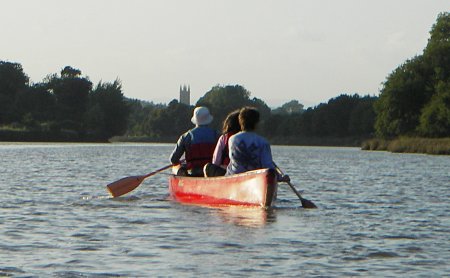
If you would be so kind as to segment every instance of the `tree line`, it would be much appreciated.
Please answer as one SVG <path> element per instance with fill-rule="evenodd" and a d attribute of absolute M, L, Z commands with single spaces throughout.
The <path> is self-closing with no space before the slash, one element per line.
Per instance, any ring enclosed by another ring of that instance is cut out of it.
<path fill-rule="evenodd" d="M 108 82 L 100 82 L 94 87 L 88 77 L 83 76 L 80 70 L 69 66 L 64 67 L 59 74 L 50 74 L 41 82 L 32 84 L 19 63 L 0 61 L 0 140 L 5 141 L 106 141 L 114 136 L 124 135 L 126 140 L 138 140 L 167 142 L 174 141 L 182 133 L 193 126 L 190 120 L 195 106 L 207 106 L 215 117 L 211 126 L 220 131 L 223 121 L 228 113 L 244 106 L 257 107 L 261 114 L 260 132 L 269 138 L 279 142 L 298 143 L 298 138 L 313 141 L 320 137 L 367 137 L 373 133 L 374 113 L 372 106 L 375 97 L 344 94 L 332 99 L 327 103 L 306 109 L 295 99 L 273 110 L 262 100 L 251 96 L 250 92 L 241 85 L 214 86 L 200 98 L 194 106 L 188 106 L 175 99 L 167 104 L 156 104 L 135 99 L 128 99 L 123 95 L 120 81 Z"/>
<path fill-rule="evenodd" d="M 83 77 L 80 70 L 67 66 L 61 70 L 60 74 L 49 74 L 42 82 L 31 84 L 28 77 L 19 63 L 0 61 L 0 127 L 0 140 L 25 141 L 104 141 L 115 135 L 124 133 L 127 129 L 127 121 L 130 111 L 129 107 L 123 95 L 120 81 L 108 82 L 100 82 L 94 87 L 92 83 L 87 77 Z"/>
<path fill-rule="evenodd" d="M 303 143 L 316 144 L 325 144 L 330 141 L 324 139 L 333 139 L 336 143 L 341 144 L 351 137 L 352 141 L 347 144 L 354 144 L 355 140 L 359 142 L 372 136 L 374 132 L 375 113 L 373 107 L 376 97 L 344 94 L 312 108 L 304 109 L 302 104 L 295 100 L 290 101 L 275 109 L 271 109 L 263 100 L 251 96 L 250 92 L 241 85 L 217 85 L 212 88 L 192 106 L 188 106 L 179 102 L 175 98 L 167 105 L 156 104 L 137 100 L 130 101 L 132 106 L 128 130 L 126 134 L 126 140 L 135 139 L 158 141 L 174 141 L 182 133 L 194 126 L 190 121 L 194 106 L 205 106 L 209 108 L 214 117 L 211 126 L 217 130 L 221 130 L 223 121 L 228 113 L 246 106 L 256 107 L 260 111 L 261 120 L 258 130 L 261 134 L 267 137 L 274 142 L 279 143 L 299 144 Z"/>
<path fill-rule="evenodd" d="M 430 37 L 422 55 L 418 55 L 408 60 L 389 74 L 383 85 L 379 99 L 375 104 L 377 116 L 375 124 L 376 133 L 379 137 L 388 138 L 401 136 L 450 137 L 450 12 L 440 13 L 430 32 Z"/>
<path fill-rule="evenodd" d="M 77 69 L 67 66 L 58 74 L 49 75 L 41 82 L 32 84 L 19 63 L 0 61 L 0 140 L 24 141 L 28 140 L 59 141 L 105 141 L 114 136 L 124 136 L 121 140 L 135 140 L 171 142 L 192 126 L 190 119 L 195 106 L 207 106 L 215 118 L 211 126 L 219 130 L 227 114 L 244 106 L 254 106 L 261 112 L 259 132 L 273 142 L 282 144 L 355 145 L 371 137 L 391 138 L 401 136 L 450 137 L 450 16 L 448 12 L 439 14 L 430 32 L 430 39 L 422 54 L 409 59 L 387 76 L 379 96 L 375 96 L 344 93 L 316 106 L 305 109 L 297 100 L 292 100 L 273 110 L 263 100 L 253 97 L 247 89 L 240 85 L 215 85 L 199 99 L 194 106 L 188 106 L 175 99 L 167 104 L 158 104 L 124 97 L 120 81 L 108 82 L 99 82 L 96 86 Z"/>

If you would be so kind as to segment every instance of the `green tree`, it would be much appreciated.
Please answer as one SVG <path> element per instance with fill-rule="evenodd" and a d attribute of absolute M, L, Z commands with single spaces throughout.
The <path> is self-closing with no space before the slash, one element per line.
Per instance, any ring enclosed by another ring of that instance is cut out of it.
<path fill-rule="evenodd" d="M 357 94 L 352 95 L 342 94 L 339 96 L 331 99 L 326 103 L 322 103 L 313 108 L 309 108 L 301 114 L 276 114 L 270 118 L 278 117 L 278 123 L 275 125 L 272 118 L 270 124 L 266 128 L 267 131 L 276 130 L 278 134 L 290 136 L 315 137 L 328 137 L 339 138 L 353 136 L 359 136 L 366 137 L 373 132 L 373 127 L 375 116 L 373 104 L 377 97 L 364 96 L 366 97 L 361 97 Z"/>
<path fill-rule="evenodd" d="M 188 130 L 188 129 L 194 127 L 190 120 L 192 115 L 192 107 L 186 105 L 181 103 L 174 99 L 169 104 L 167 107 L 160 107 L 153 109 L 146 119 L 144 126 L 145 134 L 152 137 L 157 138 L 175 138 Z"/>
<path fill-rule="evenodd" d="M 421 135 L 432 137 L 441 137 L 450 136 L 450 61 L 450 12 L 440 13 L 430 32 L 430 38 L 424 51 L 424 55 L 428 61 L 433 70 L 434 94 L 429 102 L 423 109 L 420 118 L 420 123 L 417 129 Z"/>
<path fill-rule="evenodd" d="M 440 81 L 446 82 L 450 81 L 450 13 L 446 12 L 438 15 L 436 22 L 433 26 L 430 32 L 430 38 L 426 47 L 424 51 L 424 56 L 428 59 L 431 66 L 434 72 L 434 80 L 436 81 L 435 86 Z"/>
<path fill-rule="evenodd" d="M 418 130 L 421 135 L 429 137 L 450 137 L 450 83 L 441 82 L 438 88 L 438 92 L 433 96 L 431 100 L 424 108 L 421 115 L 420 120 L 420 124 Z"/>
<path fill-rule="evenodd" d="M 292 128 L 293 130 L 297 135 L 306 137 L 311 136 L 314 134 L 313 129 L 313 120 L 315 112 L 314 108 L 307 108 L 301 115 L 298 120 Z"/>
<path fill-rule="evenodd" d="M 81 71 L 78 69 L 73 68 L 69 66 L 67 66 L 61 70 L 61 78 L 80 78 L 81 76 Z"/>
<path fill-rule="evenodd" d="M 205 106 L 209 108 L 214 119 L 211 125 L 214 128 L 221 130 L 223 120 L 224 120 L 228 113 L 246 106 L 254 106 L 260 111 L 262 122 L 270 115 L 270 108 L 261 100 L 257 98 L 250 99 L 250 92 L 240 85 L 230 85 L 224 86 L 216 85 L 201 98 L 197 101 L 196 106 Z"/>
<path fill-rule="evenodd" d="M 150 136 L 146 133 L 144 124 L 148 115 L 151 114 L 154 109 L 160 108 L 166 106 L 161 104 L 156 105 L 152 102 L 148 102 L 136 99 L 127 99 L 127 104 L 130 109 L 130 114 L 128 118 L 128 124 L 127 135 L 130 136 L 146 136 L 144 135 Z"/>
<path fill-rule="evenodd" d="M 433 86 L 431 76 L 431 70 L 423 56 L 418 56 L 406 62 L 389 75 L 383 87 L 379 98 L 375 105 L 375 109 L 377 116 L 375 127 L 377 134 L 382 137 L 390 137 L 402 135 L 413 135 L 419 122 L 421 111 L 424 106 L 429 100 L 433 94 Z"/>
<path fill-rule="evenodd" d="M 376 117 L 374 108 L 374 104 L 377 99 L 377 97 L 366 96 L 360 99 L 359 99 L 357 104 L 353 108 L 350 114 L 350 117 L 348 125 L 348 131 L 349 135 L 362 136 L 366 137 L 373 136 L 374 132 L 374 125 Z"/>
<path fill-rule="evenodd" d="M 378 136 L 385 137 L 390 137 L 402 135 L 415 135 L 420 134 L 430 136 L 449 133 L 441 129 L 448 125 L 445 123 L 446 97 L 446 93 L 439 89 L 440 84 L 448 84 L 450 80 L 450 12 L 440 13 L 430 32 L 430 38 L 423 54 L 407 61 L 388 76 L 381 91 L 379 100 L 375 103 L 376 119 L 375 129 Z M 430 122 L 439 119 L 436 123 Z"/>
<path fill-rule="evenodd" d="M 122 91 L 121 83 L 118 79 L 111 83 L 105 83 L 99 82 L 94 90 L 89 94 L 89 107 L 85 115 L 86 125 L 90 134 L 101 139 L 107 139 L 116 135 L 121 135 L 125 133 L 127 129 L 127 120 L 130 111 L 124 98 Z"/>
<path fill-rule="evenodd" d="M 274 113 L 269 117 L 260 125 L 259 129 L 261 133 L 265 136 L 269 138 L 278 137 L 286 137 L 293 136 L 297 137 L 299 135 L 297 127 L 302 116 L 301 114 L 286 114 Z"/>
<path fill-rule="evenodd" d="M 150 110 L 148 114 L 146 116 L 142 125 L 142 129 L 143 135 L 148 136 L 154 138 L 160 138 L 164 136 L 167 132 L 168 128 L 167 129 L 168 124 L 164 121 L 164 117 L 163 113 L 166 108 L 157 108 Z"/>
<path fill-rule="evenodd" d="M 342 94 L 339 96 L 331 99 L 325 104 L 320 104 L 311 111 L 310 122 L 310 135 L 317 136 L 325 136 L 342 137 L 354 135 L 355 131 L 351 125 L 352 123 L 352 118 L 355 114 L 357 110 L 355 110 L 361 102 L 361 97 L 357 94 L 352 95 Z"/>
<path fill-rule="evenodd" d="M 52 122 L 55 120 L 56 104 L 56 99 L 54 95 L 49 91 L 46 84 L 42 83 L 34 84 L 27 89 L 18 94 L 15 105 L 17 113 L 22 119 L 24 115 L 29 114 L 28 118 L 30 117 L 40 123 L 48 122 Z"/>
<path fill-rule="evenodd" d="M 48 85 L 50 90 L 52 91 L 56 98 L 57 107 L 56 116 L 58 121 L 62 128 L 82 132 L 84 129 L 83 125 L 84 115 L 87 110 L 89 98 L 89 94 L 92 88 L 92 82 L 87 78 L 81 77 L 81 71 L 67 66 L 61 72 L 61 76 L 53 75 L 48 78 Z"/>
<path fill-rule="evenodd" d="M 16 99 L 19 93 L 20 93 L 27 89 L 29 81 L 28 76 L 24 73 L 21 65 L 17 63 L 13 63 L 4 61 L 0 61 L 0 124 L 5 124 L 20 120 L 20 115 L 14 113 Z"/>
<path fill-rule="evenodd" d="M 280 107 L 272 111 L 272 113 L 279 114 L 284 114 L 303 113 L 304 111 L 304 105 L 300 103 L 296 100 L 292 100 L 284 104 Z"/>
<path fill-rule="evenodd" d="M 174 101 L 170 102 L 166 111 L 166 115 L 164 115 L 169 121 L 172 125 L 170 132 L 167 133 L 167 135 L 172 136 L 178 136 L 194 126 L 191 120 L 193 110 L 192 107 L 186 105 L 178 102 L 177 100 L 172 100 Z M 167 123 L 166 126 L 170 126 Z"/>

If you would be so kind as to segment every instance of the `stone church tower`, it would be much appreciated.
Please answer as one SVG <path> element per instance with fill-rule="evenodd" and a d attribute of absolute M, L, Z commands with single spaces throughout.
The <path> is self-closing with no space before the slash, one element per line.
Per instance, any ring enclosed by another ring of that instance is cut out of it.
<path fill-rule="evenodd" d="M 190 104 L 190 86 L 182 85 L 184 86 L 180 86 L 180 97 L 179 102 L 189 106 Z"/>

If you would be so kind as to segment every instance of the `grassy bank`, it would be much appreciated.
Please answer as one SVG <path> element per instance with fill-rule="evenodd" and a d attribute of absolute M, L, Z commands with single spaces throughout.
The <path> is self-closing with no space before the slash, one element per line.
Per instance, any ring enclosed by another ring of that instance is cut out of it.
<path fill-rule="evenodd" d="M 371 139 L 363 142 L 362 147 L 361 145 L 362 150 L 373 150 L 388 151 L 398 153 L 421 153 L 437 155 L 450 155 L 450 138 L 429 138 L 407 137 L 402 137 L 391 140 L 377 139 Z"/>
<path fill-rule="evenodd" d="M 272 145 L 282 145 L 305 146 L 326 146 L 347 147 L 358 147 L 362 145 L 363 139 L 358 137 L 314 137 L 292 136 L 272 136 L 267 138 Z"/>
<path fill-rule="evenodd" d="M 111 138 L 110 137 L 109 142 L 114 143 L 114 142 L 135 143 L 171 143 L 175 144 L 179 138 L 174 136 L 170 137 L 159 137 L 139 136 L 115 136 Z"/>
<path fill-rule="evenodd" d="M 102 140 L 97 138 L 93 136 L 81 135 L 74 131 L 68 130 L 49 130 L 45 131 L 39 130 L 14 129 L 6 128 L 0 128 L 0 141 L 5 142 L 106 142 L 106 140 Z"/>

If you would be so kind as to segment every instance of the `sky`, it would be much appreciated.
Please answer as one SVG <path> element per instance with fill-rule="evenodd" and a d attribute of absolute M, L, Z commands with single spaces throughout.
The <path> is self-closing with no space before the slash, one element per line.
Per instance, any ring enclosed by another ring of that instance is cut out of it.
<path fill-rule="evenodd" d="M 161 103 L 166 103 L 179 98 L 180 85 L 190 85 L 192 105 L 215 85 L 241 85 L 251 93 L 251 97 L 259 98 L 274 108 L 294 99 L 310 108 L 342 94 L 378 95 L 386 78 L 395 68 L 416 55 L 421 55 L 429 38 L 429 33 L 439 13 L 449 11 L 450 2 L 446 0 L 267 0 L 81 0 L 74 1 L 54 0 L 0 0 L 0 60 L 19 63 L 34 84 L 40 82 L 49 74 L 59 73 L 66 66 L 77 68 L 95 84 L 120 79 L 125 97 Z"/>

